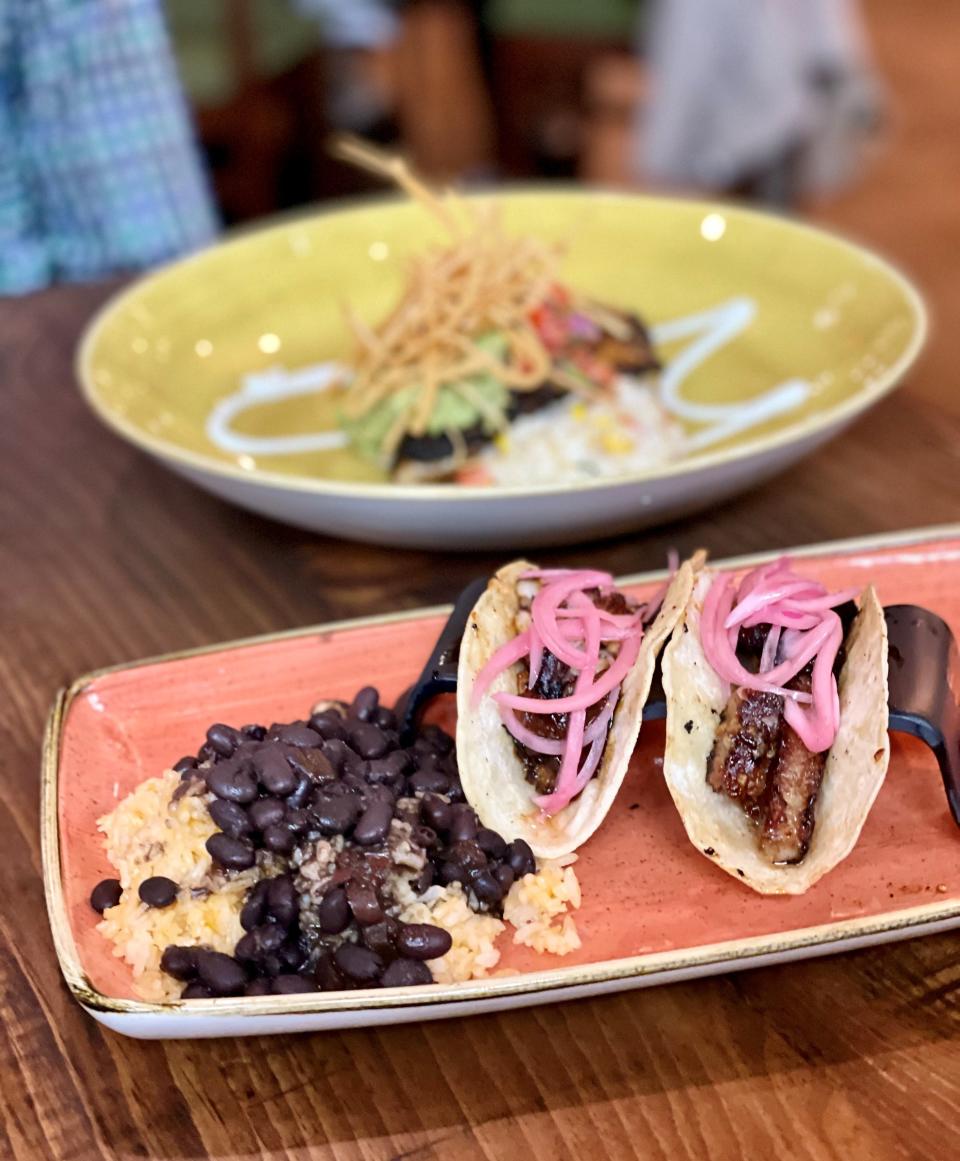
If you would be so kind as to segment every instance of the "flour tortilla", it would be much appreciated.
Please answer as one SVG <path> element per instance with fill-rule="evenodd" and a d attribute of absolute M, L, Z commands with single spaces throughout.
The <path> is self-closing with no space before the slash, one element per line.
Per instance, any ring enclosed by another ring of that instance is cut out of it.
<path fill-rule="evenodd" d="M 521 574 L 537 566 L 521 559 L 502 568 L 495 575 L 469 616 L 460 651 L 457 696 L 458 719 L 456 739 L 459 768 L 464 793 L 485 826 L 495 829 L 507 839 L 524 838 L 538 857 L 553 858 L 573 852 L 599 828 L 623 782 L 641 727 L 643 709 L 649 693 L 658 654 L 690 599 L 695 573 L 703 558 L 684 563 L 673 578 L 655 620 L 645 631 L 637 661 L 624 680 L 598 771 L 581 793 L 567 807 L 546 819 L 532 801 L 535 791 L 527 779 L 511 738 L 503 726 L 493 694 L 500 691 L 517 693 L 516 666 L 498 675 L 476 709 L 470 703 L 475 677 L 498 648 L 515 636 L 515 619 L 519 606 L 517 581 Z"/>
<path fill-rule="evenodd" d="M 738 804 L 710 787 L 705 776 L 720 717 L 731 687 L 716 675 L 706 658 L 699 637 L 700 614 L 713 574 L 706 569 L 698 578 L 689 604 L 663 654 L 662 677 L 667 700 L 666 750 L 662 770 L 691 842 L 716 865 L 761 894 L 802 894 L 851 853 L 886 774 L 889 756 L 887 685 L 888 671 L 887 634 L 884 614 L 874 589 L 868 586 L 861 597 L 860 610 L 845 640 L 846 660 L 839 677 L 840 724 L 837 736 L 828 754 L 823 781 L 815 807 L 815 825 L 808 852 L 800 864 L 773 866 L 760 851 L 755 830 Z"/>

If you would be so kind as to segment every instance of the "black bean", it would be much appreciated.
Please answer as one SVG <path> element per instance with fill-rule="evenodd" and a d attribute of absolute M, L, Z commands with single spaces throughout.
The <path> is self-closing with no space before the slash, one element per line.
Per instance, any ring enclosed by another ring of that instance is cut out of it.
<path fill-rule="evenodd" d="M 396 940 L 396 945 L 400 955 L 411 959 L 422 960 L 434 959 L 446 954 L 452 946 L 452 935 L 441 927 L 429 924 L 402 924 Z"/>
<path fill-rule="evenodd" d="M 528 843 L 522 839 L 516 839 L 508 845 L 506 861 L 514 873 L 515 878 L 519 879 L 526 875 L 536 872 L 536 860 Z"/>
<path fill-rule="evenodd" d="M 317 732 L 305 724 L 294 724 L 271 727 L 270 735 L 273 739 L 288 745 L 300 747 L 312 747 L 319 746 L 323 740 Z"/>
<path fill-rule="evenodd" d="M 241 733 L 247 738 L 257 742 L 262 741 L 266 735 L 266 730 L 264 726 L 257 724 L 250 724 L 241 727 Z"/>
<path fill-rule="evenodd" d="M 231 757 L 243 738 L 240 732 L 234 728 L 222 723 L 216 723 L 207 730 L 206 736 L 208 744 L 221 756 L 227 758 Z"/>
<path fill-rule="evenodd" d="M 339 934 L 350 924 L 352 916 L 345 889 L 338 885 L 328 889 L 321 900 L 317 908 L 317 916 L 319 925 L 322 931 L 328 934 Z"/>
<path fill-rule="evenodd" d="M 424 761 L 425 759 L 439 756 L 438 752 L 433 742 L 427 737 L 420 733 L 415 739 L 410 748 L 420 762 Z"/>
<path fill-rule="evenodd" d="M 275 854 L 282 855 L 287 855 L 292 852 L 296 844 L 295 836 L 283 822 L 266 827 L 262 834 L 262 844 L 265 849 Z"/>
<path fill-rule="evenodd" d="M 396 919 L 388 917 L 381 922 L 367 926 L 362 929 L 361 936 L 364 944 L 387 962 L 396 955 L 396 940 L 401 926 Z"/>
<path fill-rule="evenodd" d="M 323 742 L 320 750 L 330 761 L 336 771 L 340 773 L 353 772 L 363 775 L 365 771 L 365 762 L 346 742 L 340 739 L 330 739 Z"/>
<path fill-rule="evenodd" d="M 451 803 L 456 804 L 462 804 L 466 802 L 466 797 L 460 781 L 458 777 L 450 777 L 449 784 L 446 793 Z"/>
<path fill-rule="evenodd" d="M 245 870 L 253 866 L 255 862 L 255 853 L 252 843 L 246 839 L 232 838 L 222 833 L 217 833 L 209 837 L 205 845 L 208 852 L 218 865 L 227 870 Z"/>
<path fill-rule="evenodd" d="M 361 796 L 365 810 L 375 803 L 383 803 L 387 804 L 392 814 L 396 801 L 397 793 L 394 788 L 386 784 L 381 783 L 372 785 L 366 785 L 362 788 Z"/>
<path fill-rule="evenodd" d="M 446 831 L 449 827 L 452 817 L 452 810 L 450 804 L 434 794 L 425 794 L 421 801 L 421 816 L 425 824 L 436 831 Z"/>
<path fill-rule="evenodd" d="M 489 828 L 482 827 L 477 830 L 476 840 L 481 849 L 493 858 L 502 859 L 507 853 L 507 843 L 497 832 Z"/>
<path fill-rule="evenodd" d="M 198 948 L 197 957 L 197 967 L 200 980 L 217 996 L 227 996 L 236 995 L 242 992 L 247 982 L 247 974 L 235 959 L 223 953 Z"/>
<path fill-rule="evenodd" d="M 265 915 L 267 898 L 267 883 L 264 879 L 251 888 L 248 892 L 240 914 L 240 923 L 245 931 L 250 931 L 261 923 Z"/>
<path fill-rule="evenodd" d="M 315 787 L 309 801 L 310 810 L 323 805 L 332 799 L 354 793 L 353 789 L 339 776 L 335 781 L 328 783 L 321 787 Z"/>
<path fill-rule="evenodd" d="M 315 992 L 319 989 L 317 983 L 307 975 L 298 973 L 281 974 L 272 981 L 272 993 L 282 995 Z"/>
<path fill-rule="evenodd" d="M 299 775 L 296 786 L 292 793 L 288 794 L 286 798 L 286 803 L 289 808 L 294 809 L 298 809 L 306 805 L 313 793 L 314 789 L 314 784 L 312 778 L 307 774 L 303 773 Z"/>
<path fill-rule="evenodd" d="M 96 885 L 90 896 L 90 906 L 101 915 L 106 909 L 116 906 L 121 899 L 122 889 L 120 880 L 109 878 L 103 880 Z"/>
<path fill-rule="evenodd" d="M 469 872 L 460 864 L 449 861 L 444 861 L 440 866 L 437 872 L 437 876 L 441 884 L 445 886 L 457 882 L 466 884 L 469 877 Z"/>
<path fill-rule="evenodd" d="M 178 889 L 178 884 L 169 878 L 162 876 L 153 876 L 146 879 L 140 884 L 138 892 L 140 900 L 152 908 L 164 908 L 171 905 L 176 900 Z"/>
<path fill-rule="evenodd" d="M 264 978 L 256 978 L 246 985 L 244 992 L 244 996 L 260 996 L 270 994 L 271 990 L 271 981 Z"/>
<path fill-rule="evenodd" d="M 499 882 L 489 870 L 482 870 L 472 874 L 468 885 L 480 903 L 490 906 L 496 906 L 503 899 L 503 890 Z"/>
<path fill-rule="evenodd" d="M 393 814 L 393 803 L 388 801 L 375 801 L 370 803 L 359 818 L 354 829 L 353 836 L 355 842 L 365 846 L 373 845 L 383 842 L 388 835 Z"/>
<path fill-rule="evenodd" d="M 510 865 L 505 863 L 492 870 L 492 874 L 500 886 L 504 897 L 508 893 L 515 880 L 515 875 Z"/>
<path fill-rule="evenodd" d="M 373 719 L 374 723 L 382 729 L 393 731 L 397 729 L 398 723 L 395 712 L 388 708 L 381 706 L 378 709 Z"/>
<path fill-rule="evenodd" d="M 212 998 L 214 994 L 212 990 L 205 984 L 199 981 L 192 981 L 185 986 L 181 993 L 181 998 L 187 1000 L 205 998 Z"/>
<path fill-rule="evenodd" d="M 411 828 L 410 841 L 414 844 L 425 849 L 432 849 L 438 846 L 438 838 L 436 832 L 431 828 L 421 824 L 417 824 Z"/>
<path fill-rule="evenodd" d="M 422 793 L 446 793 L 450 784 L 450 778 L 441 770 L 431 765 L 423 767 L 410 776 L 408 780 L 408 787 L 411 794 Z"/>
<path fill-rule="evenodd" d="M 311 809 L 314 820 L 321 832 L 328 835 L 345 833 L 356 822 L 361 810 L 361 801 L 359 795 L 351 793 L 337 797 L 316 797 Z"/>
<path fill-rule="evenodd" d="M 261 831 L 283 820 L 286 812 L 285 804 L 279 798 L 273 797 L 263 797 L 252 803 L 248 809 L 249 820 L 255 829 Z"/>
<path fill-rule="evenodd" d="M 179 773 L 183 774 L 191 770 L 197 769 L 197 761 L 195 757 L 191 756 L 185 756 L 180 759 L 174 764 L 173 769 Z"/>
<path fill-rule="evenodd" d="M 432 744 L 436 751 L 441 754 L 445 755 L 451 752 L 454 748 L 454 739 L 447 733 L 437 725 L 432 723 L 425 726 L 421 732 L 421 736 Z"/>
<path fill-rule="evenodd" d="M 351 911 L 358 924 L 364 925 L 380 922 L 386 917 L 375 889 L 372 885 L 352 878 L 346 885 L 346 892 Z"/>
<path fill-rule="evenodd" d="M 369 722 L 373 721 L 379 707 L 379 692 L 375 687 L 367 686 L 359 691 L 351 704 L 348 712 L 350 716 L 362 722 Z"/>
<path fill-rule="evenodd" d="M 292 880 L 289 876 L 284 875 L 269 879 L 267 887 L 267 913 L 280 924 L 287 928 L 296 920 L 299 911 L 298 896 Z"/>
<path fill-rule="evenodd" d="M 198 764 L 203 764 L 214 763 L 218 761 L 220 756 L 216 750 L 208 743 L 204 743 L 198 751 L 197 756 Z"/>
<path fill-rule="evenodd" d="M 299 946 L 296 938 L 288 938 L 279 949 L 277 955 L 281 970 L 299 971 L 304 964 L 304 956 Z"/>
<path fill-rule="evenodd" d="M 286 926 L 279 923 L 268 923 L 256 929 L 253 933 L 258 940 L 263 954 L 269 954 L 281 951 L 287 943 L 289 936 Z"/>
<path fill-rule="evenodd" d="M 167 974 L 181 981 L 187 981 L 195 978 L 197 971 L 197 965 L 196 948 L 187 946 L 169 945 L 164 949 L 160 961 L 160 968 Z"/>
<path fill-rule="evenodd" d="M 306 810 L 300 809 L 292 809 L 288 807 L 285 813 L 283 824 L 295 835 L 301 835 L 307 830 L 310 824 L 310 815 Z"/>
<path fill-rule="evenodd" d="M 427 860 L 423 868 L 412 882 L 412 887 L 415 893 L 419 895 L 424 893 L 433 883 L 435 874 L 433 864 Z"/>
<path fill-rule="evenodd" d="M 463 840 L 450 846 L 446 853 L 447 861 L 462 865 L 467 871 L 474 872 L 488 869 L 488 859 L 475 840 Z"/>
<path fill-rule="evenodd" d="M 386 734 L 378 727 L 371 723 L 362 721 L 351 727 L 350 733 L 352 746 L 359 755 L 367 760 L 382 757 L 389 750 L 389 743 Z"/>
<path fill-rule="evenodd" d="M 322 989 L 326 991 L 335 991 L 344 989 L 344 979 L 334 961 L 332 953 L 327 952 L 318 959 L 315 970 L 315 978 Z"/>
<path fill-rule="evenodd" d="M 232 838 L 240 838 L 250 833 L 253 828 L 247 813 L 238 803 L 224 799 L 216 799 L 209 804 L 209 815 L 225 834 Z"/>
<path fill-rule="evenodd" d="M 466 804 L 456 804 L 451 811 L 451 820 L 449 828 L 449 836 L 452 843 L 474 839 L 478 832 L 478 822 L 476 814 L 472 807 Z"/>
<path fill-rule="evenodd" d="M 185 796 L 202 780 L 202 776 L 199 770 L 187 770 L 181 776 L 181 781 L 175 788 L 171 797 L 171 801 L 178 802 Z"/>
<path fill-rule="evenodd" d="M 369 949 L 352 943 L 342 943 L 334 953 L 334 963 L 346 977 L 360 983 L 375 983 L 383 969 L 383 962 L 379 956 Z"/>
<path fill-rule="evenodd" d="M 205 770 L 204 775 L 208 789 L 218 797 L 245 805 L 253 801 L 258 795 L 256 782 L 249 771 L 249 765 L 246 759 L 231 758 Z"/>
<path fill-rule="evenodd" d="M 286 750 L 286 761 L 299 776 L 307 775 L 315 783 L 321 784 L 335 780 L 337 776 L 337 772 L 329 758 L 320 749 L 299 748 L 290 745 Z"/>
<path fill-rule="evenodd" d="M 405 774 L 413 765 L 411 758 L 405 751 L 396 750 L 382 757 L 370 759 L 367 764 L 365 774 L 368 781 L 375 783 L 383 782 Z"/>
<path fill-rule="evenodd" d="M 277 951 L 287 938 L 285 929 L 276 924 L 268 923 L 256 928 L 244 935 L 237 943 L 234 954 L 238 960 L 244 961 L 255 962 Z"/>
<path fill-rule="evenodd" d="M 358 774 L 353 772 L 347 772 L 342 777 L 337 785 L 341 788 L 339 793 L 351 792 L 359 794 L 362 799 L 369 786 L 362 774 Z"/>
<path fill-rule="evenodd" d="M 311 727 L 325 739 L 333 739 L 346 740 L 348 736 L 348 731 L 342 716 L 333 710 L 326 710 L 312 716 L 309 723 Z"/>
<path fill-rule="evenodd" d="M 433 983 L 433 978 L 430 970 L 424 962 L 412 959 L 398 958 L 388 965 L 382 974 L 381 981 L 382 986 L 389 988 L 427 985 Z"/>
<path fill-rule="evenodd" d="M 298 775 L 291 767 L 287 760 L 284 748 L 277 743 L 264 743 L 253 756 L 253 766 L 257 777 L 263 787 L 272 795 L 284 797 L 294 791 L 298 784 Z"/>

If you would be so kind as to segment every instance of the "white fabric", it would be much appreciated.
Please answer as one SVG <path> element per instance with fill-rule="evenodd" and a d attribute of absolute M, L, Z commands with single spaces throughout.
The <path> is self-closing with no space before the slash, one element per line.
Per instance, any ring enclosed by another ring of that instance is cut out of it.
<path fill-rule="evenodd" d="M 863 142 L 878 117 L 878 90 L 870 71 L 855 0 L 653 0 L 646 54 L 652 71 L 652 92 L 638 132 L 638 164 L 646 177 L 665 184 L 724 189 L 778 161 L 789 151 L 801 146 L 799 181 L 803 192 L 819 192 L 843 183 L 857 167 Z"/>

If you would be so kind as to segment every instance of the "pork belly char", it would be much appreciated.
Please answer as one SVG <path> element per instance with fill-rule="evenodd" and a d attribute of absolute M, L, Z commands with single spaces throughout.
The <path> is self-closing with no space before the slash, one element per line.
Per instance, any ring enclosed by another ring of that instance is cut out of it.
<path fill-rule="evenodd" d="M 757 828 L 759 846 L 773 864 L 799 863 L 807 853 L 815 822 L 815 805 L 824 774 L 826 753 L 812 754 L 792 728 L 784 721 L 782 696 L 749 689 L 735 689 L 725 706 L 707 767 L 707 781 L 715 792 L 725 794 L 740 805 Z M 788 683 L 788 688 L 810 692 L 810 672 L 803 672 Z"/>
<path fill-rule="evenodd" d="M 741 804 L 751 815 L 766 790 L 770 768 L 777 753 L 783 713 L 783 699 L 777 695 L 746 689 L 735 689 L 724 709 L 713 750 L 708 760 L 707 779 L 713 790 L 724 793 Z"/>
<path fill-rule="evenodd" d="M 792 728 L 784 722 L 775 762 L 771 769 L 766 793 L 761 809 L 760 847 L 774 863 L 798 863 L 807 853 L 814 826 L 815 805 L 825 770 L 826 752 L 814 754 L 809 751 Z M 789 683 L 791 687 L 809 693 L 811 682 L 810 674 L 802 673 Z"/>

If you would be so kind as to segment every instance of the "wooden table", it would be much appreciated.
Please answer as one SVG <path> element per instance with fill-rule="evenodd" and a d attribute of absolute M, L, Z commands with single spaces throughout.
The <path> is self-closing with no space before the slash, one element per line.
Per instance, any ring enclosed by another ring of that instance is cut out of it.
<path fill-rule="evenodd" d="M 0 823 L 1 1155 L 18 1158 L 314 1156 L 348 1158 L 652 1157 L 948 1157 L 960 1113 L 960 936 L 949 935 L 829 959 L 607 998 L 448 1023 L 287 1038 L 162 1044 L 123 1039 L 100 1028 L 73 1003 L 61 980 L 44 917 L 37 819 L 38 746 L 44 716 L 55 688 L 83 671 L 127 659 L 340 617 L 449 599 L 494 557 L 444 557 L 334 543 L 247 515 L 193 489 L 105 432 L 86 411 L 72 384 L 73 342 L 106 288 L 64 288 L 0 306 L 0 722 L 5 753 Z M 939 406 L 921 368 L 912 387 L 891 397 L 828 449 L 763 489 L 684 525 L 566 552 L 561 559 L 625 572 L 662 565 L 668 545 L 685 552 L 701 544 L 726 554 L 960 519 L 960 416 Z"/>

